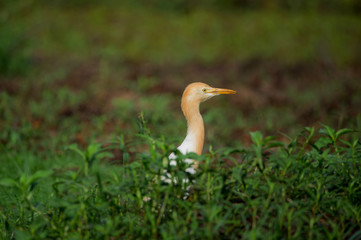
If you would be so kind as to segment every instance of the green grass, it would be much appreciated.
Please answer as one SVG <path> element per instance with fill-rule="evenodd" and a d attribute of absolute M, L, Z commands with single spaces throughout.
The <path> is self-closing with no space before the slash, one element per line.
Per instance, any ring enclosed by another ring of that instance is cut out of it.
<path fill-rule="evenodd" d="M 262 58 L 271 59 L 289 64 L 318 60 L 335 62 L 337 64 L 346 64 L 359 59 L 360 48 L 358 42 L 361 33 L 358 27 L 361 23 L 358 17 L 350 15 L 304 13 L 256 11 L 238 11 L 233 13 L 196 9 L 188 14 L 183 15 L 154 10 L 124 6 L 114 8 L 104 5 L 85 8 L 75 14 L 73 8 L 60 11 L 56 8 L 51 8 L 44 6 L 35 9 L 33 13 L 25 18 L 28 23 L 28 35 L 37 34 L 38 37 L 34 43 L 37 52 L 48 55 L 56 55 L 60 58 L 78 58 L 82 56 L 99 57 L 112 59 L 117 58 L 135 61 L 147 61 L 157 64 L 182 64 L 189 61 L 198 61 L 206 63 L 210 63 L 226 59 L 230 60 L 243 61 L 250 58 Z"/>
<path fill-rule="evenodd" d="M 266 239 L 282 238 L 303 239 L 327 238 L 332 239 L 343 239 L 360 234 L 361 222 L 360 202 L 361 198 L 360 180 L 361 142 L 353 137 L 352 129 L 343 129 L 336 131 L 324 125 L 317 134 L 315 128 L 307 128 L 302 134 L 286 143 L 277 141 L 258 132 L 251 132 L 252 143 L 251 147 L 223 148 L 195 158 L 202 162 L 195 176 L 187 176 L 184 171 L 187 166 L 181 163 L 183 156 L 179 156 L 179 167 L 168 166 L 166 159 L 173 148 L 161 141 L 144 134 L 138 136 L 146 141 L 148 150 L 137 153 L 136 161 L 130 161 L 129 146 L 121 137 L 106 147 L 96 144 L 89 145 L 85 150 L 81 150 L 75 145 L 71 145 L 62 151 L 51 155 L 20 148 L 15 152 L 11 146 L 2 145 L 1 152 L 3 163 L 0 182 L 1 200 L 0 221 L 3 239 L 38 239 L 63 238 L 110 239 L 114 238 L 211 239 L 227 238 Z M 188 177 L 193 181 L 183 184 L 165 184 L 159 179 L 166 169 L 178 183 Z M 110 149 L 121 149 L 123 165 L 113 164 L 106 159 L 111 158 Z M 232 167 L 227 166 L 226 162 L 232 162 Z M 150 201 L 144 201 L 144 197 L 150 197 Z"/>
<path fill-rule="evenodd" d="M 79 0 L 74 3 L 23 1 L 6 1 L 0 6 L 0 91 L 0 239 L 238 239 L 358 239 L 361 234 L 361 196 L 360 181 L 361 145 L 360 141 L 361 119 L 359 108 L 361 104 L 360 67 L 360 17 L 345 11 L 292 11 L 244 8 L 226 9 L 228 5 L 218 10 L 216 2 L 188 9 L 186 0 L 165 6 L 161 0 L 141 8 L 136 3 L 108 5 L 112 0 L 101 3 Z M 187 176 L 184 170 L 187 166 L 179 162 L 177 169 L 167 165 L 167 157 L 182 140 L 186 132 L 186 124 L 179 105 L 182 92 L 187 83 L 201 81 L 216 87 L 235 89 L 239 93 L 232 96 L 221 96 L 200 105 L 206 131 L 204 155 L 193 157 L 202 162 L 195 176 Z M 165 169 L 179 182 L 188 177 L 193 181 L 184 185 L 163 183 L 160 179 Z"/>

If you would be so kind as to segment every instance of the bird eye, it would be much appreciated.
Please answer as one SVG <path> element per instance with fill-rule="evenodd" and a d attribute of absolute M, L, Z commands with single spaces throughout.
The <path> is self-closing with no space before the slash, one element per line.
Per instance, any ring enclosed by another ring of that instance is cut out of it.
<path fill-rule="evenodd" d="M 203 88 L 202 91 L 205 92 L 208 90 L 205 88 Z"/>

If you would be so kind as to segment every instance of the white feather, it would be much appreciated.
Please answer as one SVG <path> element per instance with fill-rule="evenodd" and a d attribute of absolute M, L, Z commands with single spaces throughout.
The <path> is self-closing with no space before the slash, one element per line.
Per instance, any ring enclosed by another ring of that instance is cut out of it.
<path fill-rule="evenodd" d="M 195 149 L 196 143 L 196 139 L 194 134 L 190 133 L 188 133 L 186 137 L 182 143 L 177 149 L 184 155 L 191 152 L 195 152 L 197 150 Z M 171 166 L 176 166 L 177 164 L 175 158 L 176 160 L 176 155 L 173 153 L 172 152 L 169 156 Z M 191 174 L 195 174 L 196 172 L 196 170 L 192 167 L 190 167 L 185 170 L 185 171 Z M 190 159 L 186 159 L 185 162 L 190 165 L 194 164 L 194 160 Z"/>

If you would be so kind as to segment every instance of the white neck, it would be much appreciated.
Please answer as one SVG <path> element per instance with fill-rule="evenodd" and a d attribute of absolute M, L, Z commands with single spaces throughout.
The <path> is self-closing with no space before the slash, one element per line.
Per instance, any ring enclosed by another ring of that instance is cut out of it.
<path fill-rule="evenodd" d="M 204 126 L 202 117 L 199 111 L 199 103 L 191 101 L 192 102 L 184 101 L 182 104 L 182 109 L 187 120 L 188 126 L 187 131 L 187 135 L 183 142 L 178 148 L 183 154 L 190 152 L 193 152 L 199 155 L 202 154 L 203 147 L 204 141 Z"/>

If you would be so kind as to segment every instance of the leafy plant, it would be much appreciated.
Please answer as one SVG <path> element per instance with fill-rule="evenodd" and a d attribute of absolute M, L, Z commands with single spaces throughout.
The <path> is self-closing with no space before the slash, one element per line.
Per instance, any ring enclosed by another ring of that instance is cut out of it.
<path fill-rule="evenodd" d="M 129 147 L 122 136 L 109 147 L 104 148 L 99 144 L 91 144 L 83 152 L 75 144 L 67 148 L 74 151 L 84 164 L 74 171 L 39 171 L 30 176 L 22 175 L 19 179 L 6 178 L 0 179 L 0 186 L 15 189 L 19 192 L 19 212 L 1 211 L 0 222 L 6 236 L 23 236 L 42 238 L 56 237 L 99 238 L 167 238 L 173 236 L 198 239 L 209 238 L 259 238 L 263 236 L 267 238 L 291 238 L 300 239 L 327 236 L 331 238 L 357 238 L 361 227 L 361 213 L 360 208 L 361 196 L 360 179 L 361 143 L 356 139 L 350 138 L 351 130 L 335 130 L 326 126 L 319 131 L 321 135 L 317 136 L 314 128 L 306 128 L 302 134 L 288 143 L 276 141 L 274 137 L 263 137 L 260 132 L 250 132 L 253 145 L 249 148 L 226 148 L 200 156 L 194 155 L 183 155 L 160 139 L 152 138 L 145 125 L 144 118 L 140 117 L 143 133 L 138 135 L 146 142 L 137 142 L 142 145 L 146 144 L 149 150 L 138 153 L 135 161 L 129 161 Z M 96 169 L 90 170 L 98 159 L 112 157 L 107 152 L 115 147 L 120 148 L 123 153 L 123 165 L 118 167 L 104 162 L 97 164 Z M 32 200 L 36 183 L 45 184 L 41 179 L 47 179 L 46 184 L 52 185 L 45 202 L 35 204 Z M 192 158 L 201 163 L 196 174 L 189 174 L 184 170 L 189 166 L 183 162 L 187 158 Z M 170 166 L 167 156 L 174 151 L 177 156 L 177 166 Z M 224 165 L 224 159 L 233 159 L 234 166 L 230 168 Z M 168 177 L 172 181 L 164 181 L 164 176 Z"/>

